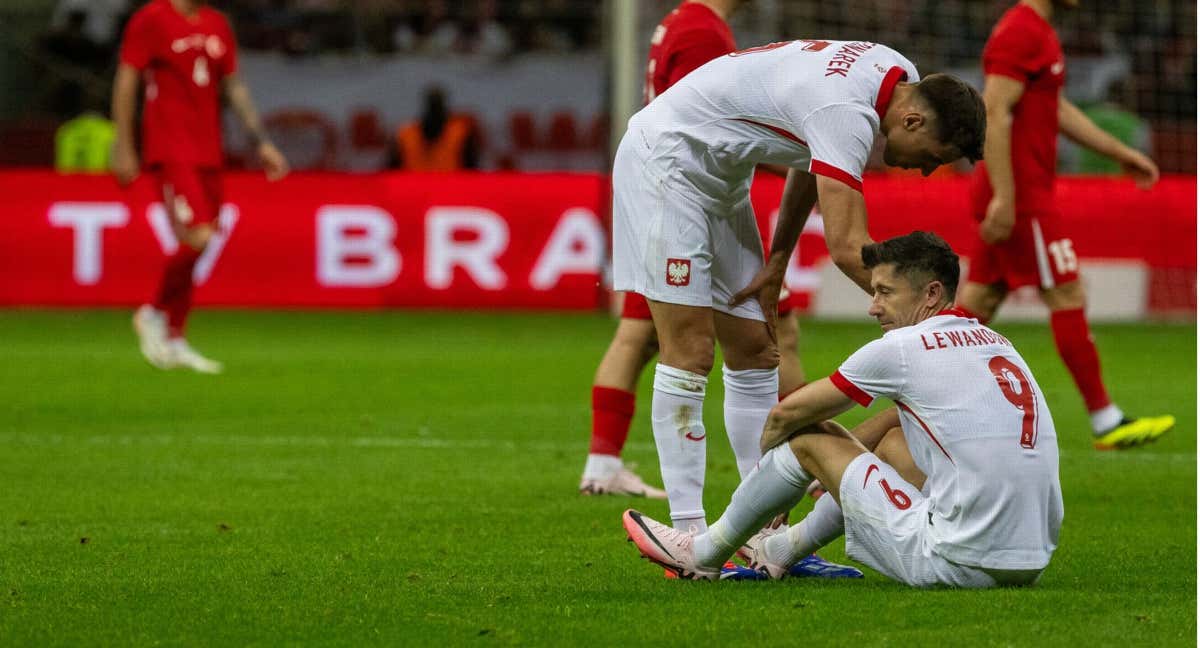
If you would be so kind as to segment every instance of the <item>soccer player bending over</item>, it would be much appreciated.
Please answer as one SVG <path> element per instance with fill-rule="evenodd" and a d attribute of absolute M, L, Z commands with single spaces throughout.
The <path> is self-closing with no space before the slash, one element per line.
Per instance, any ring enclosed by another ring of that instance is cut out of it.
<path fill-rule="evenodd" d="M 888 165 L 922 169 L 926 174 L 963 156 L 975 161 L 983 154 L 984 106 L 979 94 L 960 80 L 941 73 L 920 79 L 913 64 L 893 49 L 874 43 L 800 39 L 741 51 L 711 60 L 676 83 L 632 117 L 613 164 L 613 288 L 646 296 L 660 345 L 651 409 L 652 427 L 674 527 L 706 530 L 703 496 L 707 434 L 701 414 L 718 341 L 724 354 L 725 426 L 740 470 L 749 471 L 762 456 L 758 441 L 769 412 L 779 401 L 777 306 L 787 265 L 807 217 L 819 195 L 829 252 L 840 269 L 866 291 L 871 279 L 861 260 L 861 248 L 870 242 L 861 175 L 878 134 L 886 139 L 884 159 Z M 764 163 L 789 167 L 775 230 L 766 259 L 749 195 L 754 168 Z"/>
<path fill-rule="evenodd" d="M 152 0 L 132 15 L 123 37 L 113 91 L 112 113 L 116 129 L 112 171 L 122 186 L 134 181 L 144 164 L 157 183 L 179 247 L 167 262 L 154 302 L 138 308 L 133 321 L 143 355 L 152 365 L 165 369 L 183 366 L 204 373 L 220 373 L 222 365 L 199 354 L 185 341 L 185 323 L 192 304 L 192 275 L 196 263 L 217 230 L 222 197 L 221 94 L 225 96 L 257 146 L 257 153 L 270 181 L 286 176 L 288 165 L 282 154 L 268 141 L 246 85 L 236 75 L 236 44 L 231 26 L 222 14 L 206 6 L 206 0 Z M 132 131 L 140 81 L 145 87 L 142 126 L 143 159 L 139 162 Z"/>
<path fill-rule="evenodd" d="M 958 257 L 941 238 L 927 232 L 916 232 L 863 247 L 862 260 L 871 273 L 872 301 L 868 312 L 878 320 L 885 334 L 852 354 L 834 374 L 796 391 L 772 410 L 761 439 L 767 451 L 753 472 L 740 484 L 723 516 L 699 536 L 671 528 L 630 509 L 623 516 L 624 527 L 643 555 L 688 579 L 714 579 L 724 561 L 747 542 L 751 566 L 776 579 L 786 574 L 788 567 L 844 533 L 848 555 L 895 580 L 917 587 L 940 585 L 973 588 L 1034 584 L 1056 549 L 1063 513 L 1055 429 L 1045 399 L 1026 363 L 1007 339 L 951 307 L 959 277 Z M 750 540 L 768 518 L 793 508 L 814 478 L 820 479 L 833 497 L 821 497 L 805 519 L 782 534 Z M 868 407 L 875 398 L 888 398 L 897 405 L 849 432 L 829 419 L 859 404 Z"/>

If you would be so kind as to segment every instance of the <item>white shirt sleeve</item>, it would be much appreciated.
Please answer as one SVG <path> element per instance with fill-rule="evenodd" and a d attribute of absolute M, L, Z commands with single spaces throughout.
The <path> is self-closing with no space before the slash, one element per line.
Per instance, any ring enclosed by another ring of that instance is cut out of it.
<path fill-rule="evenodd" d="M 906 364 L 902 346 L 896 337 L 884 336 L 865 345 L 849 357 L 830 378 L 834 385 L 851 398 L 863 406 L 868 406 L 878 397 L 898 399 L 904 383 Z"/>
<path fill-rule="evenodd" d="M 870 116 L 864 113 L 864 109 L 853 104 L 830 104 L 810 113 L 803 121 L 802 130 L 811 153 L 809 172 L 816 175 L 823 175 L 843 182 L 858 191 L 862 191 L 862 176 L 874 143 L 875 128 Z"/>

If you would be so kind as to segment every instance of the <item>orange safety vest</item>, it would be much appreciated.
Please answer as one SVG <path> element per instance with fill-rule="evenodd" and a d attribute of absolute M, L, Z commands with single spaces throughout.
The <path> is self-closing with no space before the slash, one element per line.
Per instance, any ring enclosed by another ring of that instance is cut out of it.
<path fill-rule="evenodd" d="M 402 156 L 402 169 L 413 171 L 454 171 L 463 169 L 465 148 L 472 129 L 472 123 L 469 118 L 460 116 L 451 116 L 447 122 L 439 138 L 432 142 L 426 142 L 419 121 L 411 122 L 399 128 L 396 135 L 398 148 Z"/>

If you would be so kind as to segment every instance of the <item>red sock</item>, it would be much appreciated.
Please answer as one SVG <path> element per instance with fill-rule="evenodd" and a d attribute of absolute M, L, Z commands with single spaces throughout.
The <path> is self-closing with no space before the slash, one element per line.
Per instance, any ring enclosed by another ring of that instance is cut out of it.
<path fill-rule="evenodd" d="M 593 426 L 590 449 L 591 454 L 619 456 L 627 439 L 635 407 L 635 394 L 620 389 L 598 386 L 592 386 L 592 418 Z"/>
<path fill-rule="evenodd" d="M 167 313 L 169 337 L 183 337 L 187 315 L 191 308 L 193 287 L 192 272 L 201 253 L 189 247 L 183 245 L 168 259 L 163 274 L 158 294 L 154 306 L 158 309 Z"/>
<path fill-rule="evenodd" d="M 1051 326 L 1058 351 L 1064 363 L 1072 375 L 1079 390 L 1083 396 L 1088 410 L 1095 411 L 1108 406 L 1111 402 L 1101 378 L 1101 370 L 1099 356 L 1082 309 L 1051 311 Z"/>

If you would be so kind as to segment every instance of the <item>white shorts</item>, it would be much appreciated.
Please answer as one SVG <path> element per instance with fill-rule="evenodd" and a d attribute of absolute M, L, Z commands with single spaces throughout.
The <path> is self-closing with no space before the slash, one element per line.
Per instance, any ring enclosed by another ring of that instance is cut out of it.
<path fill-rule="evenodd" d="M 870 452 L 857 457 L 848 465 L 841 482 L 840 493 L 844 517 L 847 555 L 893 579 L 915 587 L 942 585 L 965 588 L 988 588 L 1003 584 L 1010 585 L 1032 584 L 1041 570 L 1019 571 L 990 570 L 951 562 L 931 550 L 926 527 L 929 523 L 929 500 L 914 486 L 905 481 L 894 468 Z"/>
<path fill-rule="evenodd" d="M 766 321 L 757 300 L 751 299 L 732 309 L 728 304 L 732 295 L 746 287 L 763 265 L 763 247 L 747 190 L 726 201 L 715 200 L 694 189 L 669 162 L 651 156 L 650 149 L 640 131 L 631 128 L 622 140 L 613 163 L 613 290 L 636 292 L 651 300 L 675 304 L 707 307 L 743 318 Z"/>

